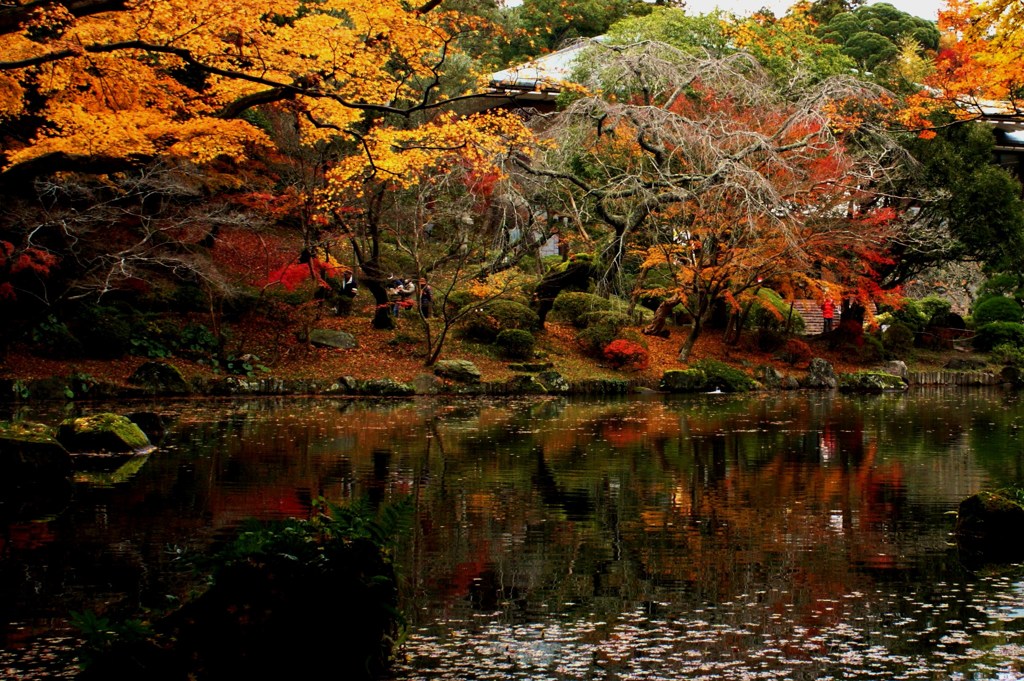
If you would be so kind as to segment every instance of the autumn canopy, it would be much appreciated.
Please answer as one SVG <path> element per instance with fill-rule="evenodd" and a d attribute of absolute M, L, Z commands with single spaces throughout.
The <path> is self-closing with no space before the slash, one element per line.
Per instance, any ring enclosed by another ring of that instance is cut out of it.
<path fill-rule="evenodd" d="M 991 165 L 985 134 L 970 132 L 972 157 L 940 161 L 937 149 L 955 148 L 956 122 L 984 116 L 996 101 L 1003 115 L 1019 115 L 1024 52 L 1019 2 L 954 0 L 937 25 L 882 4 L 800 2 L 785 16 L 689 15 L 671 3 L 528 0 L 514 9 L 493 2 L 366 0 L 134 0 L 18 0 L 0 7 L 0 190 L 9 198 L 0 217 L 0 297 L 31 325 L 74 301 L 151 295 L 167 280 L 199 288 L 212 315 L 246 290 L 295 289 L 304 277 L 326 290 L 340 271 L 356 271 L 374 305 L 374 326 L 393 329 L 385 283 L 393 271 L 437 279 L 439 295 L 482 290 L 492 297 L 519 295 L 529 305 L 532 278 L 545 275 L 537 250 L 561 224 L 563 245 L 590 254 L 596 265 L 583 283 L 603 295 L 678 301 L 693 321 L 693 334 L 722 305 L 738 315 L 767 287 L 787 300 L 837 295 L 857 303 L 897 303 L 900 286 L 926 268 L 951 260 L 974 260 L 1002 270 L 1024 258 L 1024 218 L 1009 175 Z M 524 113 L 516 99 L 487 93 L 487 74 L 558 46 L 561 39 L 598 33 L 608 37 L 580 60 L 554 114 Z M 986 188 L 970 201 L 1000 208 L 984 218 L 995 236 L 972 240 L 978 217 L 955 203 L 968 186 Z M 428 338 L 444 337 L 457 318 L 445 318 L 440 330 L 423 325 Z M 427 340 L 435 360 L 441 345 Z"/>

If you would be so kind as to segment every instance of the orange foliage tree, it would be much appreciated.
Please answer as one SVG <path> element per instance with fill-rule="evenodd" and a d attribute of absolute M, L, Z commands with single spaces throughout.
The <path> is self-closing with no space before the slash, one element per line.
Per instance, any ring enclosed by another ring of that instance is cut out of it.
<path fill-rule="evenodd" d="M 243 158 L 249 146 L 270 144 L 264 131 L 240 117 L 252 107 L 273 102 L 290 102 L 308 143 L 365 125 L 369 114 L 407 116 L 446 105 L 469 94 L 473 81 L 460 92 L 442 90 L 444 71 L 461 34 L 481 29 L 477 20 L 448 12 L 415 10 L 396 0 L 369 3 L 340 0 L 311 4 L 288 0 L 259 3 L 169 0 L 146 0 L 136 3 L 79 3 L 70 9 L 62 4 L 27 2 L 5 10 L 0 25 L 0 113 L 20 134 L 5 139 L 4 174 L 42 169 L 50 170 L 106 159 L 115 166 L 158 156 L 202 163 L 221 157 Z"/>
<path fill-rule="evenodd" d="M 420 278 L 451 262 L 455 268 L 455 278 L 450 283 L 465 277 L 470 255 L 480 259 L 490 244 L 474 220 L 504 174 L 501 166 L 508 157 L 531 155 L 533 138 L 517 114 L 499 111 L 462 117 L 446 114 L 429 123 L 413 129 L 377 129 L 359 137 L 362 153 L 345 158 L 327 173 L 327 184 L 321 195 L 321 207 L 341 228 L 364 275 L 364 280 L 377 305 L 374 327 L 391 328 L 394 323 L 388 312 L 386 283 L 392 273 Z M 395 260 L 413 260 L 416 272 L 392 272 Z M 393 257 L 385 252 L 385 236 Z"/>
<path fill-rule="evenodd" d="M 216 2 L 210 0 L 18 2 L 0 7 L 0 183 L 7 191 L 21 191 L 58 174 L 79 173 L 101 183 L 155 166 L 180 176 L 217 175 L 217 181 L 194 181 L 197 202 L 210 192 L 277 191 L 287 184 L 308 252 L 324 246 L 324 234 L 352 233 L 351 219 L 341 226 L 331 222 L 341 207 L 371 199 L 374 189 L 407 188 L 429 173 L 443 173 L 455 163 L 488 173 L 498 148 L 516 148 L 528 137 L 518 118 L 498 113 L 479 113 L 471 122 L 451 114 L 470 99 L 481 98 L 480 80 L 458 48 L 462 40 L 489 30 L 481 18 L 444 10 L 436 0 L 414 6 L 399 0 L 327 0 L 315 3 L 292 0 Z M 369 248 L 367 277 L 377 282 L 373 244 Z M 252 175 L 253 168 L 268 176 L 262 181 Z M 376 239 L 373 226 L 360 232 Z M 279 216 L 282 222 L 295 222 L 295 216 Z"/>
<path fill-rule="evenodd" d="M 603 95 L 580 97 L 545 129 L 560 145 L 525 171 L 552 179 L 571 202 L 607 228 L 602 260 L 606 285 L 615 286 L 625 254 L 632 248 L 648 253 L 647 267 L 659 261 L 674 272 L 675 282 L 666 292 L 670 302 L 685 304 L 694 322 L 689 336 L 679 351 L 684 362 L 717 300 L 737 304 L 737 298 L 778 274 L 799 272 L 820 296 L 822 275 L 847 277 L 850 286 L 879 234 L 857 231 L 858 224 L 847 219 L 847 204 L 857 201 L 858 185 L 883 169 L 883 150 L 893 145 L 871 122 L 885 99 L 867 84 L 843 79 L 829 79 L 799 91 L 799 98 L 783 99 L 753 59 L 741 53 L 721 59 L 696 59 L 663 45 L 649 43 L 631 47 L 603 48 L 591 87 Z M 857 145 L 845 143 L 856 135 Z"/>
<path fill-rule="evenodd" d="M 939 24 L 943 35 L 933 74 L 925 82 L 927 88 L 911 99 L 905 115 L 909 126 L 923 129 L 923 136 L 930 138 L 935 119 L 930 115 L 941 110 L 959 119 L 980 118 L 991 114 L 1019 116 L 1024 112 L 1024 72 L 1021 67 L 1024 56 L 1024 6 L 1013 0 L 951 0 L 946 10 L 939 13 Z"/>

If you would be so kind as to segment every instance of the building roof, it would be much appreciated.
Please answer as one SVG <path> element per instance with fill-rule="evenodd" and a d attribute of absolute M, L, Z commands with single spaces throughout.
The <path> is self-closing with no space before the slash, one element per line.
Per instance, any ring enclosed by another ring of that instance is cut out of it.
<path fill-rule="evenodd" d="M 515 95 L 519 98 L 553 100 L 560 90 L 560 83 L 568 79 L 579 55 L 594 40 L 601 40 L 600 36 L 596 39 L 582 40 L 558 51 L 547 54 L 528 62 L 493 73 L 490 80 L 490 87 L 495 94 Z"/>

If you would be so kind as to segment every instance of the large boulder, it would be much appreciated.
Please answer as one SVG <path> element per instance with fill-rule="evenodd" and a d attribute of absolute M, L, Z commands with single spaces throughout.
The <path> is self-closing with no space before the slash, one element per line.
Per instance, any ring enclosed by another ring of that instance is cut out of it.
<path fill-rule="evenodd" d="M 139 427 L 145 434 L 151 443 L 160 441 L 164 436 L 168 427 L 173 420 L 172 416 L 149 411 L 137 411 L 126 414 L 125 416 Z"/>
<path fill-rule="evenodd" d="M 529 362 L 511 363 L 508 365 L 508 369 L 515 372 L 534 373 L 543 372 L 554 368 L 554 364 L 549 361 L 537 361 L 535 362 Z"/>
<path fill-rule="evenodd" d="M 724 392 L 728 393 L 745 392 L 756 389 L 759 385 L 741 370 L 716 360 L 701 360 L 694 363 L 688 370 L 669 370 L 664 373 L 660 383 L 660 390 L 677 393 L 698 392 Z"/>
<path fill-rule="evenodd" d="M 770 365 L 765 365 L 758 368 L 755 374 L 756 378 L 760 381 L 765 388 L 772 390 L 781 389 L 784 380 L 784 376 L 780 371 Z"/>
<path fill-rule="evenodd" d="M 951 370 L 970 371 L 977 371 L 986 369 L 988 364 L 984 359 L 969 357 L 954 357 L 947 361 L 944 367 Z"/>
<path fill-rule="evenodd" d="M 400 382 L 388 378 L 372 379 L 357 382 L 356 393 L 362 395 L 380 397 L 408 397 L 416 394 L 414 387 L 408 384 Z"/>
<path fill-rule="evenodd" d="M 990 557 L 1013 559 L 1024 556 L 1024 506 L 1017 500 L 1006 494 L 982 491 L 965 499 L 959 505 L 955 530 L 958 540 L 969 548 L 977 550 Z"/>
<path fill-rule="evenodd" d="M 883 370 L 886 373 L 900 377 L 903 381 L 908 382 L 910 374 L 909 369 L 904 361 L 900 360 L 893 360 L 888 362 L 884 365 Z"/>
<path fill-rule="evenodd" d="M 434 366 L 434 373 L 441 378 L 462 383 L 478 383 L 481 378 L 481 372 L 477 366 L 468 360 L 459 360 L 440 360 Z"/>
<path fill-rule="evenodd" d="M 507 390 L 507 394 L 516 395 L 546 394 L 547 390 L 543 383 L 541 383 L 535 375 L 529 374 L 518 374 L 509 378 L 506 382 Z"/>
<path fill-rule="evenodd" d="M 697 369 L 684 369 L 680 370 L 671 370 L 665 371 L 659 385 L 660 389 L 672 393 L 679 393 L 702 392 L 707 389 L 707 379 L 704 373 Z"/>
<path fill-rule="evenodd" d="M 23 422 L 13 423 L 3 421 L 0 425 L 0 516 L 31 516 L 50 509 L 53 501 L 65 499 L 70 492 L 70 481 L 72 473 L 72 461 L 69 453 L 53 436 L 50 428 L 44 424 Z"/>
<path fill-rule="evenodd" d="M 432 374 L 420 374 L 413 379 L 412 386 L 417 395 L 435 395 L 441 393 L 445 390 L 445 381 L 439 377 Z"/>
<path fill-rule="evenodd" d="M 571 381 L 569 393 L 583 395 L 618 395 L 627 394 L 632 391 L 632 386 L 628 380 L 615 378 L 587 378 Z"/>
<path fill-rule="evenodd" d="M 556 394 L 569 392 L 571 387 L 568 381 L 558 372 L 554 370 L 546 370 L 541 372 L 536 375 L 537 381 L 545 388 L 548 393 Z"/>
<path fill-rule="evenodd" d="M 341 331 L 329 329 L 313 329 L 309 335 L 309 342 L 313 345 L 320 347 L 325 347 L 345 350 L 358 348 L 358 340 L 351 334 Z"/>
<path fill-rule="evenodd" d="M 834 369 L 830 363 L 822 358 L 816 357 L 811 359 L 808 368 L 808 373 L 803 383 L 804 387 L 818 389 L 835 389 L 838 385 L 838 381 Z"/>
<path fill-rule="evenodd" d="M 153 361 L 142 364 L 128 379 L 129 383 L 139 386 L 146 392 L 154 394 L 167 395 L 178 395 L 189 394 L 192 390 L 190 385 L 177 368 L 170 363 Z"/>
<path fill-rule="evenodd" d="M 901 377 L 891 374 L 880 372 L 863 371 L 845 374 L 840 376 L 839 387 L 841 392 L 880 393 L 888 391 L 904 390 L 909 386 Z"/>
<path fill-rule="evenodd" d="M 154 449 L 145 433 L 127 417 L 109 412 L 103 412 L 94 415 L 68 419 L 61 424 L 57 433 L 57 439 L 69 452 L 96 453 L 145 453 Z"/>

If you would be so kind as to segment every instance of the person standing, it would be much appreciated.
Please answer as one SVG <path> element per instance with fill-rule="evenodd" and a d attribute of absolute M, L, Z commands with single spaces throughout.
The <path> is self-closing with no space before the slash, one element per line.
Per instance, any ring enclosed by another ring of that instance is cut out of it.
<path fill-rule="evenodd" d="M 337 314 L 340 316 L 347 316 L 351 311 L 354 299 L 358 294 L 358 285 L 351 271 L 345 270 L 342 274 L 337 297 Z"/>
<path fill-rule="evenodd" d="M 424 276 L 419 279 L 420 294 L 419 299 L 420 307 L 420 311 L 423 317 L 427 318 L 431 317 L 432 309 L 432 301 L 433 297 L 432 288 Z"/>
<path fill-rule="evenodd" d="M 385 289 L 392 316 L 397 318 L 400 310 L 399 305 L 401 287 L 403 283 L 401 279 L 395 275 L 390 274 Z"/>
<path fill-rule="evenodd" d="M 823 327 L 823 333 L 831 332 L 833 328 L 834 316 L 834 302 L 828 295 L 824 300 L 822 305 Z"/>
<path fill-rule="evenodd" d="M 403 277 L 398 278 L 397 294 L 398 298 L 395 307 L 395 316 L 397 317 L 401 309 L 414 307 L 413 299 L 416 289 L 416 285 L 410 280 Z"/>

